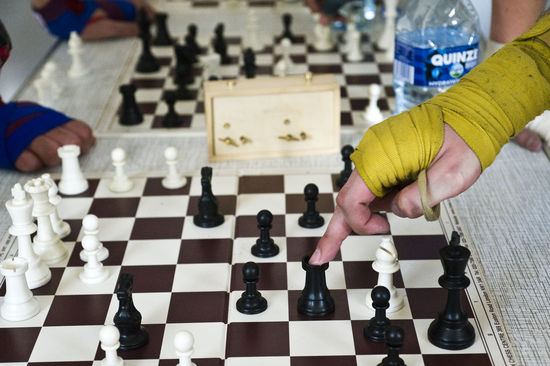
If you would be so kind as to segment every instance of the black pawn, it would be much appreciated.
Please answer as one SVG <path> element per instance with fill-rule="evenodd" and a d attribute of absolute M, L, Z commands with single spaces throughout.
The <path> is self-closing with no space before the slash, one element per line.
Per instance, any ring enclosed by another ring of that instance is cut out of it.
<path fill-rule="evenodd" d="M 306 257 L 302 258 L 302 267 L 306 272 L 305 286 L 298 300 L 297 307 L 298 312 L 306 316 L 315 318 L 322 317 L 334 312 L 335 308 L 334 301 L 326 284 L 326 278 L 325 273 L 329 266 L 328 262 L 319 266 L 309 264 L 310 255 Z"/>
<path fill-rule="evenodd" d="M 173 44 L 173 42 L 167 27 L 167 17 L 168 17 L 167 13 L 162 12 L 158 12 L 155 16 L 156 20 L 156 35 L 153 41 L 153 44 L 159 46 L 169 46 Z"/>
<path fill-rule="evenodd" d="M 191 48 L 195 57 L 195 62 L 199 61 L 198 60 L 197 56 L 201 53 L 201 49 L 196 40 L 197 34 L 197 26 L 194 24 L 190 24 L 187 29 L 188 29 L 187 33 L 184 38 L 185 44 L 187 46 Z"/>
<path fill-rule="evenodd" d="M 212 171 L 212 167 L 203 167 L 201 170 L 201 180 L 202 192 L 198 204 L 198 214 L 195 215 L 193 219 L 194 224 L 203 228 L 212 228 L 221 225 L 224 221 L 224 216 L 219 213 L 218 208 L 218 203 L 216 197 L 213 195 L 211 185 Z"/>
<path fill-rule="evenodd" d="M 150 27 L 151 23 L 147 14 L 143 7 L 138 13 L 137 20 L 139 32 L 139 36 L 142 42 L 142 52 L 139 58 L 138 62 L 136 66 L 136 71 L 142 73 L 150 73 L 158 71 L 160 67 L 155 57 L 152 53 L 150 48 L 151 36 L 150 31 Z"/>
<path fill-rule="evenodd" d="M 180 117 L 175 110 L 176 92 L 172 91 L 166 91 L 164 95 L 164 99 L 168 107 L 168 111 L 164 117 L 162 123 L 163 127 L 177 127 L 180 123 Z"/>
<path fill-rule="evenodd" d="M 280 38 L 282 39 L 287 38 L 293 43 L 295 43 L 295 38 L 291 31 L 292 18 L 292 14 L 286 13 L 282 15 L 283 28 L 283 32 Z"/>
<path fill-rule="evenodd" d="M 119 117 L 119 124 L 127 126 L 140 124 L 143 120 L 143 116 L 137 104 L 135 99 L 135 95 L 136 87 L 131 84 L 124 84 L 119 87 L 119 90 L 122 95 L 122 103 L 120 112 Z"/>
<path fill-rule="evenodd" d="M 406 366 L 403 360 L 400 358 L 399 353 L 403 345 L 405 335 L 403 329 L 397 326 L 389 326 L 386 330 L 386 346 L 388 350 L 388 355 L 382 361 L 378 366 Z"/>
<path fill-rule="evenodd" d="M 264 258 L 273 257 L 279 253 L 279 247 L 275 244 L 273 239 L 270 236 L 270 230 L 272 227 L 273 216 L 271 212 L 267 210 L 261 210 L 257 215 L 257 219 L 258 227 L 260 231 L 260 236 L 252 247 L 251 252 L 254 256 Z"/>
<path fill-rule="evenodd" d="M 267 310 L 267 301 L 257 289 L 257 283 L 259 279 L 259 268 L 257 264 L 253 262 L 246 262 L 242 268 L 243 280 L 246 285 L 246 289 L 242 294 L 236 305 L 238 311 L 245 314 L 257 314 Z"/>
<path fill-rule="evenodd" d="M 256 64 L 255 55 L 252 49 L 251 48 L 247 48 L 244 53 L 243 55 L 244 65 L 244 69 L 246 78 L 254 78 L 256 73 L 257 66 Z"/>
<path fill-rule="evenodd" d="M 344 169 L 340 173 L 339 177 L 336 181 L 337 186 L 341 188 L 345 185 L 349 178 L 353 170 L 352 166 L 352 162 L 350 156 L 354 151 L 353 146 L 349 145 L 345 145 L 341 150 L 342 160 L 344 163 Z"/>
<path fill-rule="evenodd" d="M 113 319 L 115 325 L 118 329 L 120 333 L 120 349 L 125 350 L 129 350 L 138 348 L 148 343 L 149 337 L 147 330 L 141 324 L 142 317 L 140 313 L 135 307 L 132 300 L 133 280 L 133 274 L 122 273 L 119 278 L 116 290 L 116 294 L 119 301 L 119 307 Z"/>
<path fill-rule="evenodd" d="M 381 286 L 376 286 L 371 293 L 372 304 L 375 311 L 375 316 L 370 319 L 368 326 L 364 328 L 364 336 L 368 339 L 375 342 L 385 342 L 386 328 L 390 325 L 390 321 L 386 316 L 386 310 L 389 308 L 390 294 L 389 290 L 385 287 Z"/>
<path fill-rule="evenodd" d="M 307 209 L 299 219 L 298 222 L 301 227 L 308 228 L 316 228 L 320 227 L 324 225 L 324 219 L 319 213 L 316 209 L 315 205 L 318 198 L 319 191 L 317 186 L 312 183 L 305 185 L 304 191 L 305 199 L 307 203 Z"/>
<path fill-rule="evenodd" d="M 439 251 L 444 270 L 444 274 L 439 279 L 439 284 L 448 291 L 447 300 L 445 307 L 442 312 L 439 312 L 437 317 L 430 325 L 428 332 L 428 338 L 431 343 L 440 348 L 451 350 L 461 350 L 469 347 L 475 342 L 475 333 L 474 329 L 462 307 L 461 291 L 469 286 L 470 281 L 465 275 L 465 270 L 471 253 L 468 249 L 460 245 L 460 235 L 454 230 L 448 246 L 444 247 Z"/>
<path fill-rule="evenodd" d="M 224 37 L 224 27 L 223 23 L 219 23 L 215 28 L 215 37 L 213 43 L 213 48 L 216 53 L 220 55 L 220 60 L 222 65 L 226 65 L 231 63 L 231 59 L 229 57 L 227 53 L 227 42 Z"/>
<path fill-rule="evenodd" d="M 181 45 L 174 46 L 174 50 L 176 61 L 174 82 L 179 85 L 180 83 L 191 84 L 194 82 L 194 77 L 192 73 L 192 68 L 194 55 L 190 47 Z"/>

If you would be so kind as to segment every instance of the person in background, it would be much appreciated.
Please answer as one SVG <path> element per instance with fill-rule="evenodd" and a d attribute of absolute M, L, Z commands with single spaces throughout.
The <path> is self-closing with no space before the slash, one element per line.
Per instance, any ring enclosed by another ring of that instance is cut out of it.
<path fill-rule="evenodd" d="M 334 214 L 327 228 L 310 260 L 311 264 L 318 265 L 332 260 L 337 253 L 341 244 L 352 231 L 358 234 L 372 234 L 389 232 L 388 220 L 375 212 L 390 211 L 401 217 L 415 218 L 427 213 L 430 209 L 444 200 L 458 195 L 470 187 L 494 160 L 504 144 L 520 133 L 527 123 L 550 107 L 550 13 L 538 20 L 532 28 L 504 46 L 489 58 L 461 78 L 459 82 L 446 91 L 411 109 L 388 119 L 368 129 L 351 157 L 356 167 L 349 179 L 337 196 Z M 425 174 L 427 183 L 422 195 L 419 188 L 418 177 Z"/>
<path fill-rule="evenodd" d="M 86 153 L 91 147 L 95 140 L 91 128 L 83 122 L 73 119 L 53 110 L 31 102 L 16 102 L 4 103 L 0 96 L 0 168 L 9 169 L 15 168 L 24 172 L 30 172 L 46 166 L 58 165 L 60 161 L 57 155 L 57 148 L 67 144 L 74 144 L 80 146 L 82 153 Z M 8 59 L 12 48 L 11 38 L 0 20 L 0 71 Z"/>
<path fill-rule="evenodd" d="M 522 34 L 534 25 L 541 14 L 546 3 L 546 0 L 528 0 L 524 1 L 508 0 L 494 0 L 492 3 L 492 11 L 490 37 L 485 54 L 486 58 L 492 54 L 506 43 L 510 42 Z M 344 19 L 338 15 L 338 10 L 343 4 L 353 0 L 306 0 L 306 3 L 313 13 L 321 13 L 320 22 L 326 25 L 335 20 L 343 21 Z M 542 140 L 536 133 L 525 127 L 512 141 L 534 153 L 542 149 Z"/>
<path fill-rule="evenodd" d="M 140 8 L 145 8 L 149 15 L 153 20 L 155 11 L 145 0 L 31 0 L 32 9 L 45 28 L 53 35 L 61 39 L 68 39 L 72 31 L 76 31 L 84 40 L 95 40 L 118 37 L 130 37 L 138 35 L 138 28 L 135 21 L 137 12 Z"/>

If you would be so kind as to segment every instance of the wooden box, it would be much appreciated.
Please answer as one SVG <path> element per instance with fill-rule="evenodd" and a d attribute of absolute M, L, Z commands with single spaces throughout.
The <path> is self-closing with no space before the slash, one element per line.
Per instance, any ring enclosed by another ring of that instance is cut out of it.
<path fill-rule="evenodd" d="M 260 77 L 252 79 L 209 81 L 204 84 L 204 99 L 210 160 L 215 161 L 223 160 L 280 157 L 329 153 L 338 152 L 340 143 L 340 86 L 334 75 L 323 74 L 315 75 L 309 74 L 283 77 Z"/>

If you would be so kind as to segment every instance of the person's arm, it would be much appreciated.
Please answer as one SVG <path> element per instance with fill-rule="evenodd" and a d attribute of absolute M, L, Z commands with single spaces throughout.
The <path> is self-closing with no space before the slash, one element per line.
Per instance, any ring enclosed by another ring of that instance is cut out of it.
<path fill-rule="evenodd" d="M 460 82 L 447 91 L 408 111 L 392 117 L 368 130 L 352 157 L 357 169 L 337 197 L 337 207 L 325 233 L 309 263 L 321 264 L 333 258 L 342 242 L 352 230 L 360 234 L 382 233 L 388 230 L 389 224 L 385 219 L 373 213 L 379 210 L 392 211 L 400 216 L 417 217 L 423 213 L 416 180 L 419 172 L 427 168 L 429 205 L 433 206 L 445 199 L 456 196 L 472 185 L 483 170 L 493 162 L 501 147 L 520 131 L 532 119 L 550 106 L 550 16 L 546 16 L 520 38 L 508 44 L 490 58 L 462 78 Z"/>

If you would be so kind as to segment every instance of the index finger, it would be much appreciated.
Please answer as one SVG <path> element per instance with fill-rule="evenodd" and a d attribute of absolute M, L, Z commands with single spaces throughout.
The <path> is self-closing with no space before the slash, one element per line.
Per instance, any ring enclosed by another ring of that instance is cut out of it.
<path fill-rule="evenodd" d="M 343 241 L 352 231 L 351 227 L 346 223 L 345 216 L 342 210 L 339 206 L 336 206 L 334 213 L 327 227 L 327 229 L 319 241 L 315 251 L 311 257 L 309 263 L 313 265 L 320 265 L 333 259 L 336 255 Z"/>

